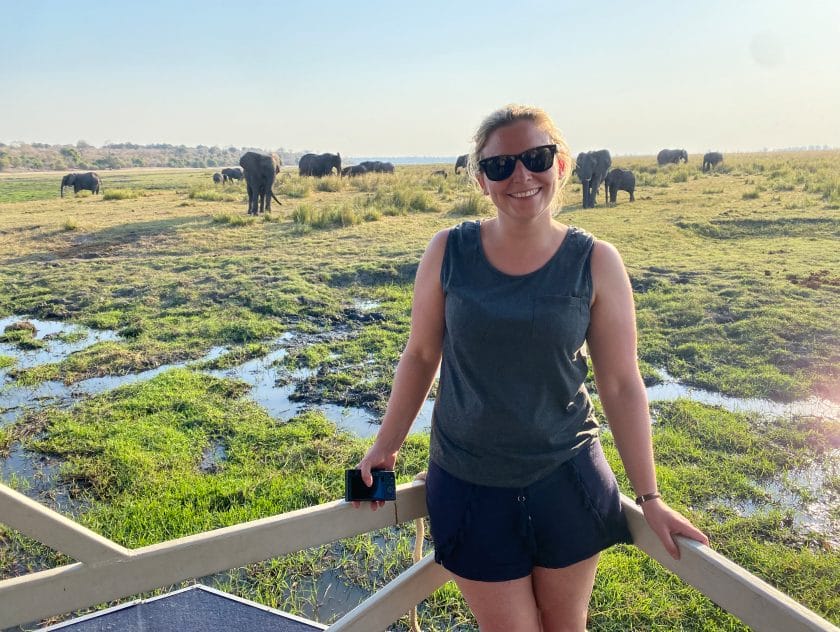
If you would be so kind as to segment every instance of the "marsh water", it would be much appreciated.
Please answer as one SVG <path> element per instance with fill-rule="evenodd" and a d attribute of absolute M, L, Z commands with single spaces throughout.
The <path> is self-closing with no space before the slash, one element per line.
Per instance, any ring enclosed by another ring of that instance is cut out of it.
<path fill-rule="evenodd" d="M 248 397 L 265 409 L 270 416 L 280 421 L 290 420 L 306 408 L 319 410 L 339 427 L 360 437 L 372 437 L 378 430 L 378 415 L 366 408 L 296 401 L 291 398 L 299 382 L 313 374 L 313 369 L 289 370 L 281 364 L 291 345 L 300 343 L 295 333 L 288 332 L 271 342 L 269 354 L 225 369 L 206 369 L 201 366 L 223 357 L 229 349 L 216 346 L 199 360 L 170 364 L 134 374 L 91 378 L 69 385 L 56 381 L 48 381 L 32 386 L 21 386 L 10 377 L 12 368 L 29 368 L 61 360 L 98 342 L 120 339 L 115 332 L 93 330 L 60 322 L 13 316 L 0 319 L 0 331 L 12 323 L 26 320 L 36 328 L 35 338 L 44 346 L 28 351 L 10 343 L 0 343 L 0 354 L 14 358 L 15 364 L 0 371 L 0 427 L 14 423 L 26 413 L 50 406 L 67 408 L 84 398 L 147 379 L 176 367 L 190 367 L 213 376 L 241 380 L 249 385 Z M 809 415 L 831 420 L 840 420 L 840 404 L 819 398 L 783 403 L 762 399 L 739 398 L 685 385 L 661 370 L 662 382 L 647 388 L 649 401 L 670 401 L 683 398 L 732 411 L 778 417 Z M 805 502 L 781 480 L 762 483 L 762 488 L 772 503 L 794 509 L 794 523 L 828 534 L 836 534 L 838 526 L 829 509 L 840 499 L 822 491 L 827 476 L 835 476 L 840 452 L 834 451 L 822 461 L 788 475 L 788 484 L 814 492 Z M 27 495 L 49 501 L 50 505 L 60 510 L 71 502 L 57 475 L 57 463 L 45 456 L 25 450 L 18 444 L 13 444 L 6 458 L 0 457 L 0 476 L 4 480 L 26 480 Z M 204 471 L 212 472 L 226 459 L 222 445 L 211 445 L 205 451 L 201 465 Z M 412 432 L 429 432 L 434 401 L 426 400 L 412 427 Z M 745 515 L 758 511 L 763 504 L 743 502 L 732 507 Z M 376 303 L 356 304 L 359 310 L 375 309 Z"/>

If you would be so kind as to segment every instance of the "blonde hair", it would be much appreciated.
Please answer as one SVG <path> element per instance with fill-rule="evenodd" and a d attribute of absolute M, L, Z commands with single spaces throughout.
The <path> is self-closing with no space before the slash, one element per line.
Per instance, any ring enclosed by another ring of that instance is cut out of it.
<path fill-rule="evenodd" d="M 498 129 L 522 120 L 530 121 L 539 129 L 548 135 L 550 142 L 557 145 L 557 152 L 555 159 L 562 163 L 563 169 L 557 185 L 552 203 L 556 203 L 569 179 L 572 165 L 572 161 L 569 148 L 562 134 L 546 111 L 540 108 L 518 104 L 509 104 L 491 113 L 481 122 L 473 137 L 474 147 L 469 155 L 467 168 L 470 175 L 476 180 L 480 170 L 478 162 L 481 158 L 481 153 L 488 142 L 491 135 Z"/>

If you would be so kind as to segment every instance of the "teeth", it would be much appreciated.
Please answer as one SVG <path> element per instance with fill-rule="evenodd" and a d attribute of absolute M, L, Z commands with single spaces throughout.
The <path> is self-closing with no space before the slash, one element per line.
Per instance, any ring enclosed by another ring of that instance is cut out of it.
<path fill-rule="evenodd" d="M 539 188 L 535 188 L 524 192 L 514 193 L 509 194 L 513 197 L 517 198 L 521 198 L 530 197 L 536 194 L 539 190 Z"/>

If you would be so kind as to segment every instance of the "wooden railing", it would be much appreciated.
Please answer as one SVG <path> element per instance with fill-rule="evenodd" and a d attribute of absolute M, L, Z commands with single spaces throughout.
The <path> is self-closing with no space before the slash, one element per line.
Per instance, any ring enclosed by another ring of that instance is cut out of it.
<path fill-rule="evenodd" d="M 357 510 L 342 500 L 136 549 L 126 549 L 0 484 L 0 522 L 78 561 L 73 564 L 0 581 L 0 629 L 34 621 L 252 563 L 298 551 L 426 516 L 425 483 L 417 481 L 397 487 L 397 500 L 376 511 Z M 786 632 L 840 630 L 800 604 L 712 550 L 693 541 L 680 538 L 681 561 L 674 561 L 666 552 L 631 499 L 621 497 L 636 545 L 754 630 Z M 385 629 L 451 578 L 429 555 L 329 627 L 334 632 L 366 632 Z"/>

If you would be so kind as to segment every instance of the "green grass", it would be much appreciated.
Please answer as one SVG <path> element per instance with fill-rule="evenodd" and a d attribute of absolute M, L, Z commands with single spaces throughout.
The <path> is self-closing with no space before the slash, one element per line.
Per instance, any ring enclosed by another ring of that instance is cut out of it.
<path fill-rule="evenodd" d="M 269 222 L 247 218 L 242 183 L 212 190 L 207 170 L 116 170 L 103 174 L 103 190 L 139 190 L 140 195 L 112 201 L 101 196 L 57 197 L 57 174 L 0 175 L 0 315 L 23 314 L 119 331 L 121 340 L 96 344 L 57 363 L 23 370 L 8 364 L 21 384 L 57 379 L 70 384 L 89 377 L 124 374 L 198 358 L 217 345 L 230 350 L 207 367 L 226 368 L 265 354 L 282 332 L 296 331 L 304 342 L 290 347 L 286 367 L 318 369 L 297 391 L 303 400 L 384 409 L 396 363 L 408 335 L 414 274 L 427 241 L 437 231 L 466 219 L 491 216 L 492 207 L 464 178 L 430 176 L 439 166 L 401 166 L 394 175 L 373 174 L 334 183 L 283 173 L 276 190 L 294 202 L 276 207 Z M 637 173 L 636 203 L 608 208 L 580 209 L 580 184 L 570 183 L 559 218 L 618 246 L 634 286 L 639 332 L 639 353 L 646 376 L 662 368 L 685 382 L 730 394 L 786 400 L 839 393 L 840 303 L 836 177 L 840 154 L 821 153 L 726 156 L 725 168 L 705 175 L 694 155 L 687 164 L 659 170 L 652 157 L 619 158 L 614 162 Z M 367 443 L 339 433 L 321 416 L 310 412 L 280 425 L 243 396 L 245 386 L 177 369 L 147 382 L 83 400 L 73 410 L 38 413 L 0 432 L 0 451 L 22 442 L 59 460 L 62 478 L 82 500 L 78 520 L 127 546 L 137 546 L 334 499 L 341 494 L 341 469 L 361 457 Z M 790 515 L 767 503 L 766 483 L 773 480 L 805 498 L 792 482 L 798 468 L 828 453 L 839 431 L 825 420 L 798 418 L 766 423 L 687 402 L 656 406 L 655 441 L 661 486 L 669 501 L 709 531 L 715 548 L 834 622 L 840 621 L 837 585 L 838 553 L 819 538 L 788 527 Z M 617 548 L 604 555 L 592 603 L 590 630 L 744 629 L 698 593 L 633 548 Z M 304 613 L 314 606 L 310 580 L 331 571 L 347 582 L 371 591 L 407 565 L 412 525 L 233 570 L 221 583 L 243 596 Z M 0 577 L 53 566 L 65 561 L 6 528 L 0 532 Z M 450 583 L 421 607 L 422 629 L 471 629 L 471 619 L 456 589 Z M 412 436 L 399 462 L 401 481 L 424 468 L 428 439 Z M 202 472 L 199 466 L 205 449 L 222 444 L 228 456 L 216 472 Z M 631 493 L 607 435 L 604 444 L 626 493 Z M 380 304 L 363 318 L 353 306 L 359 298 Z M 21 349 L 38 341 L 19 332 L 7 340 Z M 756 513 L 742 516 L 734 507 L 746 501 L 760 506 Z M 826 476 L 826 490 L 840 487 L 836 474 Z"/>
<path fill-rule="evenodd" d="M 103 196 L 103 200 L 118 200 L 133 199 L 141 196 L 143 192 L 137 189 L 117 188 L 105 190 Z"/>

